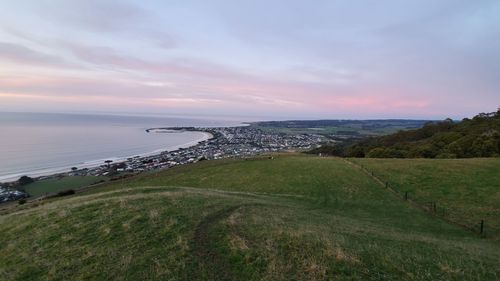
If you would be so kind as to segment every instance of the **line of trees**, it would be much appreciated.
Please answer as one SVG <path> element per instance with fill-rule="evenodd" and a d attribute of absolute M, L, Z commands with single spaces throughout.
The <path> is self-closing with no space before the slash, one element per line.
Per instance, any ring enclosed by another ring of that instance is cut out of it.
<path fill-rule="evenodd" d="M 332 155 L 346 157 L 394 158 L 459 158 L 482 157 L 500 157 L 500 108 L 496 112 L 488 113 L 481 113 L 470 119 L 466 118 L 459 122 L 448 119 L 443 121 L 426 123 L 421 129 L 402 131 L 386 136 L 368 138 L 362 140 L 325 145 L 310 151 L 309 153 Z"/>

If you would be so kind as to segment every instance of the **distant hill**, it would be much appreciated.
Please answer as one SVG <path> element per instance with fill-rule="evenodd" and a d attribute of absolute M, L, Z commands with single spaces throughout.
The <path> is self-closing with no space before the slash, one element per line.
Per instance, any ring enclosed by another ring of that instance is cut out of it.
<path fill-rule="evenodd" d="M 287 134 L 316 134 L 323 135 L 331 139 L 337 140 L 352 139 L 358 139 L 370 136 L 377 136 L 390 134 L 402 130 L 416 129 L 420 128 L 431 120 L 416 120 L 394 119 L 383 119 L 379 120 L 298 120 L 276 121 L 266 121 L 251 123 L 252 126 L 265 130 L 269 130 Z"/>
<path fill-rule="evenodd" d="M 356 125 L 357 127 L 366 129 L 383 128 L 391 126 L 404 126 L 417 128 L 421 127 L 425 123 L 430 120 L 417 120 L 395 119 L 381 119 L 379 120 L 299 120 L 277 121 L 267 121 L 257 122 L 260 126 L 265 127 L 276 127 L 299 128 L 309 128 L 314 127 L 318 128 L 333 127 L 352 127 Z"/>
<path fill-rule="evenodd" d="M 438 122 L 429 122 L 419 129 L 403 131 L 388 135 L 368 138 L 356 141 L 349 141 L 328 145 L 313 149 L 310 153 L 320 153 L 331 155 L 350 157 L 393 158 L 460 158 L 483 157 L 500 157 L 500 108 L 497 112 L 487 113 L 481 113 L 471 119 L 466 118 L 458 122 L 448 119 Z"/>

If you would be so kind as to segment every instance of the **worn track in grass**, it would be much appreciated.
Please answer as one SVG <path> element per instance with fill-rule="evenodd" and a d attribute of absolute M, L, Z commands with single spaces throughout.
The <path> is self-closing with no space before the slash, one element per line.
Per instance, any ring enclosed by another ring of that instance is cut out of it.
<path fill-rule="evenodd" d="M 201 275 L 205 273 L 209 276 L 199 276 L 200 279 L 217 280 L 234 280 L 231 273 L 229 261 L 214 249 L 213 245 L 216 240 L 214 240 L 215 233 L 213 233 L 214 227 L 218 222 L 230 216 L 236 210 L 244 205 L 237 205 L 222 209 L 207 216 L 199 223 L 195 230 L 193 242 L 194 244 L 194 255 L 200 268 L 197 274 Z M 203 270 L 203 268 L 208 269 L 210 270 Z"/>

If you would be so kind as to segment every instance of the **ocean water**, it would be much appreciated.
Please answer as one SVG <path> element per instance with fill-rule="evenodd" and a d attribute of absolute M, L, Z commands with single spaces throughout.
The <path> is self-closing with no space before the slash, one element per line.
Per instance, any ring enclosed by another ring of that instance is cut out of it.
<path fill-rule="evenodd" d="M 38 176 L 67 171 L 74 166 L 81 168 L 96 166 L 104 163 L 108 159 L 116 161 L 130 157 L 174 150 L 180 147 L 188 147 L 208 138 L 207 134 L 199 132 L 147 133 L 145 129 L 157 127 L 188 126 L 200 126 L 209 127 L 238 125 L 239 121 L 231 121 L 154 117 L 103 115 L 52 114 L 38 113 L 0 113 L 0 182 L 14 180 L 23 175 Z"/>

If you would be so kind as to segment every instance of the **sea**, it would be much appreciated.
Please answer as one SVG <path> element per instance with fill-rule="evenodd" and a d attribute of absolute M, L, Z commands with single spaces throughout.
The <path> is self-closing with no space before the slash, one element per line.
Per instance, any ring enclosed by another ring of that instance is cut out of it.
<path fill-rule="evenodd" d="M 191 118 L 182 118 L 155 116 L 146 116 L 83 114 L 27 113 L 12 113 L 0 112 L 0 182 L 13 181 L 24 175 L 34 177 L 69 171 L 71 167 L 86 168 L 102 165 L 107 160 L 120 161 L 130 157 L 156 154 L 165 151 L 170 151 L 195 145 L 200 142 L 209 138 L 209 134 L 201 132 L 175 132 L 167 133 L 145 132 L 149 128 L 186 126 L 205 127 L 237 126 L 242 124 L 240 120 L 235 120 Z"/>

